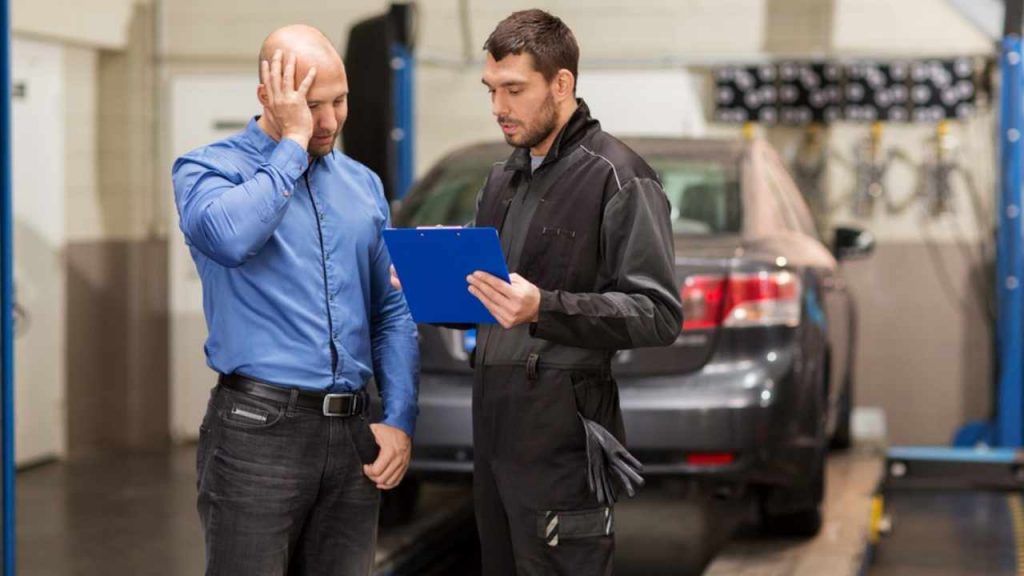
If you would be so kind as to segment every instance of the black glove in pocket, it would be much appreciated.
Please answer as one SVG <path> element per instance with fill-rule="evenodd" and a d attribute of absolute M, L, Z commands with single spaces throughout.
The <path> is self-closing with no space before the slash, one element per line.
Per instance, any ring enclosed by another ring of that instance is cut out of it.
<path fill-rule="evenodd" d="M 380 448 L 376 441 L 368 422 L 362 418 L 352 429 L 354 443 L 360 460 L 365 465 L 369 465 L 376 461 L 380 451 Z"/>
<path fill-rule="evenodd" d="M 642 464 L 625 449 L 611 433 L 599 424 L 578 415 L 584 427 L 586 438 L 586 446 L 588 465 L 587 477 L 590 490 L 594 492 L 600 504 L 611 506 L 617 499 L 616 480 L 631 498 L 635 495 L 638 487 L 643 486 L 645 482 L 640 473 L 643 469 Z"/>

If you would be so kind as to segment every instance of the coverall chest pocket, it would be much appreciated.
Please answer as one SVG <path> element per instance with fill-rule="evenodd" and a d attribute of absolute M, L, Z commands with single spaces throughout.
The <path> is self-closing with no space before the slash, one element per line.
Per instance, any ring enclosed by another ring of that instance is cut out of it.
<path fill-rule="evenodd" d="M 541 229 L 541 235 L 536 253 L 536 260 L 531 266 L 531 273 L 532 279 L 539 287 L 551 290 L 564 288 L 571 269 L 576 235 L 574 230 L 558 227 L 546 226 Z"/>

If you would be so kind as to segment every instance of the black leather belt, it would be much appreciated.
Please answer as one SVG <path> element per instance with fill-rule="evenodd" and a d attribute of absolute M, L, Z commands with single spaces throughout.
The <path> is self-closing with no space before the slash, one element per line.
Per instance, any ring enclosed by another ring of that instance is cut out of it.
<path fill-rule="evenodd" d="M 366 411 L 368 404 L 368 394 L 364 391 L 348 393 L 334 393 L 318 392 L 310 390 L 301 390 L 273 385 L 236 374 L 225 375 L 221 374 L 218 380 L 219 385 L 241 393 L 284 404 L 289 404 L 294 390 L 298 391 L 295 405 L 299 407 L 321 411 L 323 415 L 334 417 L 349 417 L 359 415 Z"/>

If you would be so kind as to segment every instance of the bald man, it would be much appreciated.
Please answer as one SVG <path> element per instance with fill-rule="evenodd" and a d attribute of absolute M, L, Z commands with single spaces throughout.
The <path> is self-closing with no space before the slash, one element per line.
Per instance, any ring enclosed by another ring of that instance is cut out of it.
<path fill-rule="evenodd" d="M 333 148 L 347 116 L 348 88 L 344 66 L 333 45 L 316 28 L 291 26 L 273 32 L 261 46 L 258 98 L 263 110 L 241 133 L 185 154 L 175 162 L 172 174 L 180 224 L 202 282 L 204 311 L 209 333 L 205 348 L 208 365 L 219 374 L 201 427 L 197 453 L 198 505 L 207 551 L 206 575 L 367 575 L 372 567 L 380 492 L 397 486 L 407 469 L 417 407 L 418 350 L 416 330 L 401 292 L 390 286 L 390 258 L 380 232 L 389 225 L 389 211 L 378 175 Z M 382 422 L 368 423 L 366 383 L 374 377 L 383 398 Z"/>

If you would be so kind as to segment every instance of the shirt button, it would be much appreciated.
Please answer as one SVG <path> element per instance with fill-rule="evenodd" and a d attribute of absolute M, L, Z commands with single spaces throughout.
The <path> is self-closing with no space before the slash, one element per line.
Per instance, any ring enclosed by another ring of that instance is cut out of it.
<path fill-rule="evenodd" d="M 325 215 L 324 211 L 319 213 L 319 217 L 322 221 L 324 219 Z"/>

